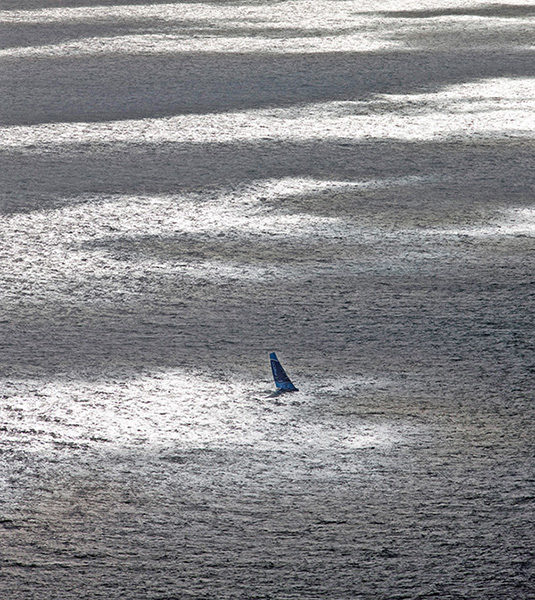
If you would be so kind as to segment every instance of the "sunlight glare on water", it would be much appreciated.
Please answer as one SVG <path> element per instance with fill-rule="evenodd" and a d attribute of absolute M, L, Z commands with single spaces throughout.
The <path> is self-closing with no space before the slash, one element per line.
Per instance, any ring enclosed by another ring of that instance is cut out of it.
<path fill-rule="evenodd" d="M 0 600 L 269 599 L 375 600 L 411 598 L 531 600 L 533 584 L 533 340 L 535 63 L 532 24 L 535 11 L 530 1 L 392 0 L 160 2 L 156 0 L 5 0 L 0 7 L 0 302 Z M 275 350 L 299 392 L 274 397 L 268 355 Z"/>
<path fill-rule="evenodd" d="M 32 443 L 33 451 L 43 452 L 52 451 L 59 436 L 67 444 L 75 445 L 87 443 L 98 448 L 104 443 L 108 449 L 135 448 L 142 445 L 147 451 L 172 448 L 176 450 L 250 447 L 259 450 L 276 448 L 283 452 L 311 451 L 326 448 L 362 447 L 393 444 L 400 435 L 386 425 L 331 420 L 326 414 L 320 421 L 300 414 L 299 406 L 319 404 L 311 383 L 306 386 L 296 403 L 289 400 L 277 401 L 268 398 L 269 381 L 262 387 L 253 381 L 213 380 L 202 374 L 171 372 L 162 373 L 133 379 L 121 384 L 104 382 L 100 383 L 70 380 L 13 382 L 2 390 L 10 402 L 10 409 L 3 414 L 9 420 L 9 411 L 20 410 L 24 413 L 27 439 Z M 345 380 L 344 390 L 354 390 L 363 382 Z M 13 443 L 17 439 L 6 434 L 5 443 Z M 32 440 L 32 432 L 40 431 L 39 440 Z M 31 400 L 27 394 L 38 389 L 37 395 Z M 328 390 L 334 387 L 325 381 L 322 388 Z M 365 384 L 373 387 L 376 382 L 370 381 Z"/>
<path fill-rule="evenodd" d="M 439 92 L 405 95 L 381 94 L 367 101 L 318 103 L 287 109 L 265 109 L 213 115 L 203 115 L 91 123 L 58 123 L 28 127 L 19 126 L 0 128 L 2 146 L 14 148 L 66 146 L 76 143 L 97 143 L 105 145 L 130 142 L 161 143 L 179 142 L 206 143 L 216 138 L 221 143 L 234 141 L 253 142 L 265 139 L 290 141 L 341 138 L 364 140 L 370 137 L 403 140 L 424 140 L 462 135 L 481 135 L 529 137 L 533 129 L 533 113 L 535 109 L 535 79 L 500 79 L 478 81 L 447 88 Z"/>

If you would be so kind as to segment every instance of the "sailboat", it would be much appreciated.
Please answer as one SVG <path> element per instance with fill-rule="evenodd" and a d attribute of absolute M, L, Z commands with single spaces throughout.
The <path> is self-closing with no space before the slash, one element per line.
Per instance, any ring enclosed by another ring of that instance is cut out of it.
<path fill-rule="evenodd" d="M 298 390 L 291 381 L 278 359 L 275 352 L 271 352 L 269 356 L 273 375 L 278 394 L 279 393 L 298 391 Z"/>

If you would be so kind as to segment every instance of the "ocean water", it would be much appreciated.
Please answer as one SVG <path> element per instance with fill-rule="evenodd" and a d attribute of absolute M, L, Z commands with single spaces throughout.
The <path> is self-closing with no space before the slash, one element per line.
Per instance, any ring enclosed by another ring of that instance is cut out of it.
<path fill-rule="evenodd" d="M 152 0 L 1 0 L 0 15 L 0 596 L 1 600 L 141 599 L 407 599 L 526 600 L 535 597 L 534 339 L 535 263 L 535 56 L 532 3 L 390 0 L 160 2 Z M 273 399 L 268 353 L 275 349 L 300 392 Z"/>

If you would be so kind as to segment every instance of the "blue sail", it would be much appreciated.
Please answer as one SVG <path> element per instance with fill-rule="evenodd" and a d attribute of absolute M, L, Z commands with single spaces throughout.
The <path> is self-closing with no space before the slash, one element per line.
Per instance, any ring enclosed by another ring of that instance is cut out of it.
<path fill-rule="evenodd" d="M 276 387 L 282 391 L 298 391 L 298 390 L 291 381 L 279 361 L 277 357 L 275 351 L 270 354 L 270 359 L 272 371 Z"/>

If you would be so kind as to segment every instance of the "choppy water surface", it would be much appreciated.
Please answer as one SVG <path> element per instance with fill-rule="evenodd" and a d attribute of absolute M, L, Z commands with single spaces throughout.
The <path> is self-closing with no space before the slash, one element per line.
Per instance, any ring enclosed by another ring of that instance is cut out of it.
<path fill-rule="evenodd" d="M 533 169 L 535 70 L 531 3 L 427 2 L 179 2 L 83 0 L 4 0 L 0 12 L 0 191 L 1 371 L 0 394 L 0 596 L 4 599 L 360 598 L 529 599 L 535 595 L 533 345 L 535 199 Z M 301 392 L 272 399 L 267 352 L 276 350 Z"/>

